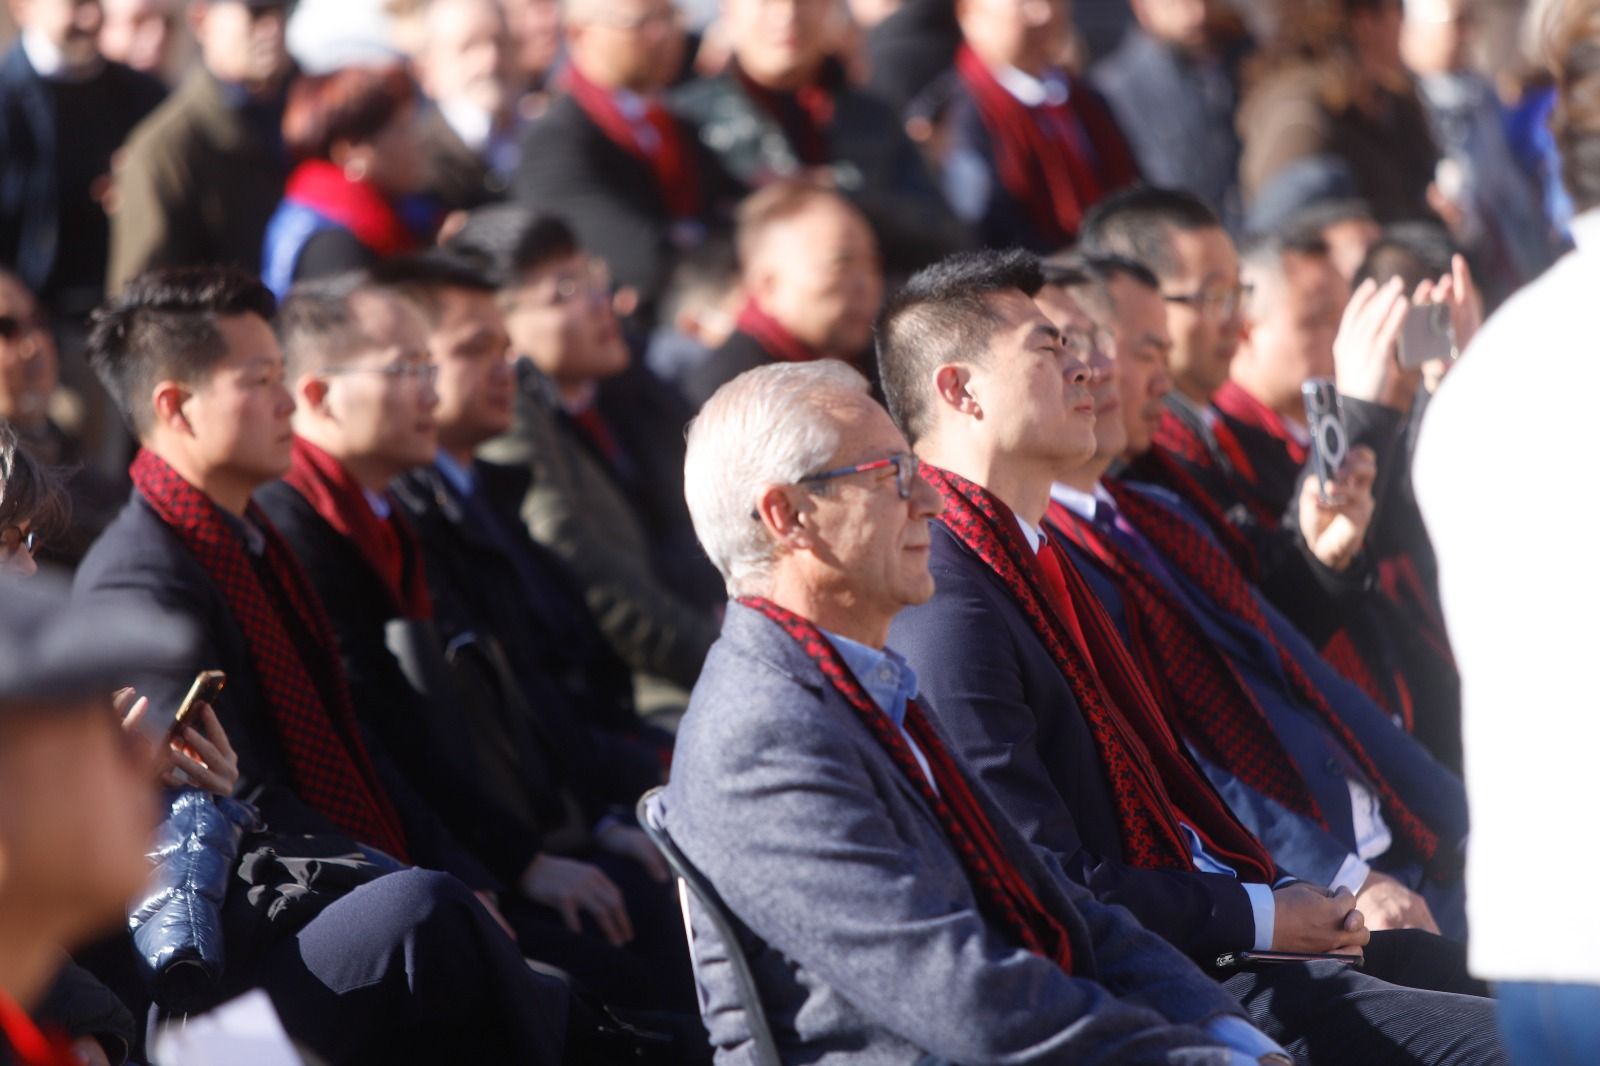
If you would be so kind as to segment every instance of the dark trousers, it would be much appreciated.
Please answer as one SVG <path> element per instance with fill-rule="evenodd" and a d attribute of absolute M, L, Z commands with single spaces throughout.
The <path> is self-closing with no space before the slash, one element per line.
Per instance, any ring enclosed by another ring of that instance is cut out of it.
<path fill-rule="evenodd" d="M 334 902 L 298 933 L 269 947 L 247 966 L 230 967 L 237 990 L 262 986 L 269 994 L 290 1035 L 330 1064 L 417 1062 L 512 1062 L 554 1066 L 560 1062 L 567 1016 L 567 990 L 559 980 L 532 972 L 517 948 L 460 881 L 443 873 L 411 869 L 376 879 Z"/>
<path fill-rule="evenodd" d="M 1470 993 L 1484 989 L 1466 973 L 1463 949 L 1456 943 L 1422 932 L 1373 933 L 1365 970 L 1324 962 L 1274 964 L 1224 977 L 1223 986 L 1240 1001 L 1253 1023 L 1296 1056 L 1316 1064 L 1466 1066 L 1499 1066 L 1507 1061 L 1496 1027 L 1493 1001 Z"/>

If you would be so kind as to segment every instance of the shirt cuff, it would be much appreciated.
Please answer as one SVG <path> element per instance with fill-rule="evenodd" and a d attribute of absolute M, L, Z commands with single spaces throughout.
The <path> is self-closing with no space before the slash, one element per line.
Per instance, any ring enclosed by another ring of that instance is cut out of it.
<path fill-rule="evenodd" d="M 1207 1035 L 1226 1047 L 1246 1057 L 1249 1062 L 1255 1063 L 1265 1056 L 1274 1054 L 1287 1056 L 1286 1051 L 1274 1041 L 1241 1017 L 1233 1015 L 1219 1015 L 1206 1022 L 1203 1028 Z"/>
<path fill-rule="evenodd" d="M 1268 951 L 1272 949 L 1275 932 L 1275 899 L 1271 886 L 1259 883 L 1240 883 L 1250 899 L 1255 927 L 1254 951 Z"/>
<path fill-rule="evenodd" d="M 1371 872 L 1371 866 L 1353 853 L 1348 855 L 1328 887 L 1333 889 L 1348 888 L 1353 895 L 1358 893 Z"/>

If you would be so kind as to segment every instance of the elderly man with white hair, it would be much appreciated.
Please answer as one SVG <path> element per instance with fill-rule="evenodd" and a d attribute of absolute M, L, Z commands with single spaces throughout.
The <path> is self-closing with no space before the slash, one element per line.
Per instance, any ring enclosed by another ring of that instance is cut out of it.
<path fill-rule="evenodd" d="M 734 597 L 681 729 L 661 817 L 682 850 L 717 889 L 734 916 L 782 1061 L 828 1064 L 1060 1063 L 1217 1064 L 1288 1061 L 1274 1052 L 1259 1060 L 1223 1046 L 1221 1018 L 1248 1030 L 1236 1002 L 1121 909 L 1102 905 L 1035 854 L 951 753 L 944 734 L 917 705 L 915 674 L 884 642 L 897 611 L 930 598 L 929 523 L 941 506 L 904 439 L 855 371 L 836 361 L 758 367 L 717 390 L 689 431 L 685 489 L 697 533 Z M 736 997 L 727 951 L 696 912 L 694 944 L 706 995 L 702 1007 L 720 1062 L 745 1061 L 753 1037 Z"/>

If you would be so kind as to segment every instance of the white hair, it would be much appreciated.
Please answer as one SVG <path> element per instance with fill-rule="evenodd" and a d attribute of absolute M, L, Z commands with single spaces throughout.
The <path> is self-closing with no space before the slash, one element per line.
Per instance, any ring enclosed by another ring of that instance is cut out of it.
<path fill-rule="evenodd" d="M 792 483 L 821 469 L 837 453 L 841 429 L 828 412 L 829 400 L 870 395 L 870 385 L 858 371 L 834 359 L 802 363 L 781 363 L 755 368 L 726 383 L 709 399 L 689 428 L 685 469 L 685 495 L 697 537 L 723 577 L 731 597 L 769 592 L 778 545 L 753 513 L 766 487 Z"/>

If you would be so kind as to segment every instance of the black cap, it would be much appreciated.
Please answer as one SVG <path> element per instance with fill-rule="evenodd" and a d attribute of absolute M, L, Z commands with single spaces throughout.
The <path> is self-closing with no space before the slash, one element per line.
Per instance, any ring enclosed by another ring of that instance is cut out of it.
<path fill-rule="evenodd" d="M 0 714 L 7 705 L 66 702 L 95 694 L 106 694 L 134 677 L 153 670 L 174 670 L 194 661 L 199 637 L 192 623 L 155 608 L 124 604 L 85 604 L 72 599 L 68 582 L 52 573 L 25 579 L 0 575 Z"/>

